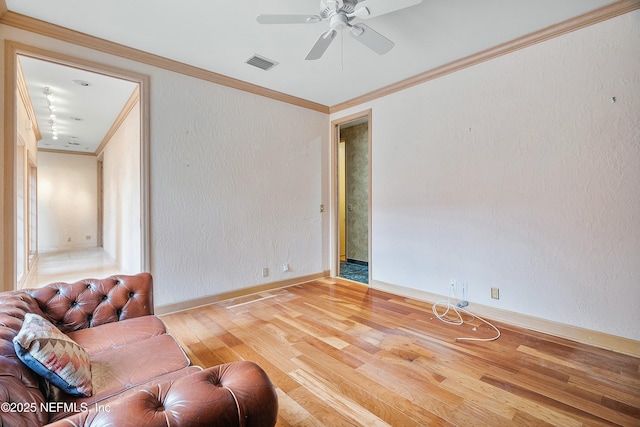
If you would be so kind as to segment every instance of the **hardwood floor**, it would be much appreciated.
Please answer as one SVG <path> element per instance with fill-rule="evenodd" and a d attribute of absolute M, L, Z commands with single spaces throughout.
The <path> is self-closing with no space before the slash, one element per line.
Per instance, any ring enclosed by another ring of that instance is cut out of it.
<path fill-rule="evenodd" d="M 478 321 L 460 326 L 448 325 L 435 318 L 430 304 L 374 290 L 358 284 L 337 279 L 316 281 L 162 316 L 169 329 L 180 342 L 193 362 L 205 367 L 238 360 L 252 360 L 264 368 L 276 386 L 279 397 L 279 426 L 512 426 L 594 426 L 607 425 L 640 426 L 640 359 L 495 322 L 502 334 L 498 340 L 489 342 L 455 341 L 455 337 L 492 337 L 496 332 Z"/>

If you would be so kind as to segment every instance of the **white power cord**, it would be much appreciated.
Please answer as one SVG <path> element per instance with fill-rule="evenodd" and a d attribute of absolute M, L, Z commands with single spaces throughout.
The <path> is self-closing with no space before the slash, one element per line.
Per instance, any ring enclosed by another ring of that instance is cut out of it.
<path fill-rule="evenodd" d="M 461 325 L 465 323 L 462 317 L 462 313 L 463 313 L 471 317 L 470 322 L 476 318 L 483 322 L 495 330 L 497 334 L 495 337 L 489 338 L 481 338 L 467 337 L 455 338 L 455 341 L 482 341 L 486 342 L 495 340 L 499 338 L 501 334 L 497 327 L 479 316 L 473 314 L 469 311 L 461 307 L 455 305 L 451 303 L 451 294 L 453 290 L 453 286 L 450 290 L 449 295 L 447 300 L 440 300 L 433 304 L 432 309 L 435 316 L 444 323 L 455 325 Z M 457 318 L 452 319 L 446 317 L 451 310 L 456 314 Z M 444 305 L 446 309 L 443 313 L 438 313 L 438 306 L 442 306 Z M 475 326 L 472 330 L 476 330 Z"/>

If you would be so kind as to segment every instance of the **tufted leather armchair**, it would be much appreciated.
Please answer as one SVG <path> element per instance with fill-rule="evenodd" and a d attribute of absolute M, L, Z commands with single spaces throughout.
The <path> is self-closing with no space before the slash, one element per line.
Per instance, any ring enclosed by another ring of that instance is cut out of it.
<path fill-rule="evenodd" d="M 236 362 L 203 370 L 192 365 L 173 338 L 167 334 L 161 320 L 153 315 L 152 278 L 147 272 L 132 276 L 115 276 L 102 280 L 89 279 L 70 284 L 54 283 L 38 289 L 0 293 L 0 402 L 12 404 L 14 410 L 19 403 L 32 405 L 28 411 L 0 411 L 0 425 L 15 426 L 215 426 L 273 426 L 276 422 L 278 406 L 274 387 L 265 372 L 256 364 L 246 361 Z M 45 382 L 18 359 L 11 341 L 21 328 L 25 314 L 30 312 L 45 317 L 89 352 L 92 365 L 94 395 L 90 398 L 76 398 L 48 393 Z M 41 410 L 51 398 L 62 405 L 54 413 Z"/>

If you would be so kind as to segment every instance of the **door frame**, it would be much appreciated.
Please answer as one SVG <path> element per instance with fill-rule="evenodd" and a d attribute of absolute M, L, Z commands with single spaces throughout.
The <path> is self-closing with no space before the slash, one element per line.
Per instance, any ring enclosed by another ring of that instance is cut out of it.
<path fill-rule="evenodd" d="M 5 110 L 4 129 L 4 155 L 3 162 L 5 183 L 3 198 L 4 230 L 3 245 L 4 259 L 1 291 L 14 289 L 16 285 L 16 200 L 15 160 L 17 133 L 16 113 L 17 105 L 16 91 L 17 87 L 17 66 L 18 56 L 25 56 L 132 82 L 138 84 L 140 92 L 140 131 L 141 217 L 141 270 L 150 271 L 151 264 L 150 255 L 150 149 L 150 80 L 149 76 L 99 63 L 86 60 L 13 41 L 5 40 L 4 45 L 5 52 L 4 59 L 4 106 Z"/>
<path fill-rule="evenodd" d="M 331 198 L 331 208 L 330 233 L 331 237 L 330 252 L 330 260 L 331 266 L 330 271 L 331 277 L 338 277 L 340 266 L 340 250 L 339 203 L 338 154 L 340 139 L 340 126 L 361 119 L 366 119 L 368 124 L 368 233 L 368 286 L 372 285 L 372 175 L 372 109 L 368 109 L 357 113 L 336 119 L 331 122 L 331 184 L 330 188 L 332 193 Z"/>

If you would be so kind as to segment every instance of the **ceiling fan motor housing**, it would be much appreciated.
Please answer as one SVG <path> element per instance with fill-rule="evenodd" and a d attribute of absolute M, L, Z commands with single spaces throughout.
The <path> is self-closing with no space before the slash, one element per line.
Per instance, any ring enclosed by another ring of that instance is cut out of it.
<path fill-rule="evenodd" d="M 323 19 L 327 19 L 336 14 L 344 14 L 346 15 L 354 13 L 357 1 L 351 0 L 345 0 L 342 2 L 342 6 L 340 6 L 339 2 L 334 0 L 321 0 L 321 10 L 320 15 Z"/>

